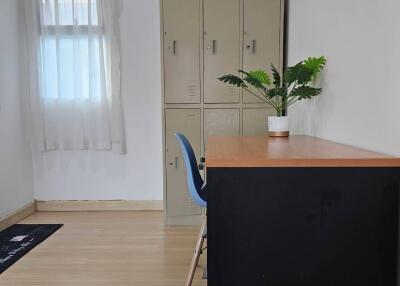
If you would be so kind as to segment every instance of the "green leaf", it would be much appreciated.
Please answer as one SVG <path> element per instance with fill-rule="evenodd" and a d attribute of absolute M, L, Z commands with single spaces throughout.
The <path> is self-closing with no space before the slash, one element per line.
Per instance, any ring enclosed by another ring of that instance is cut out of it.
<path fill-rule="evenodd" d="M 245 76 L 244 81 L 253 86 L 259 89 L 265 90 L 265 88 L 261 82 L 257 79 L 252 77 L 246 77 Z"/>
<path fill-rule="evenodd" d="M 275 97 L 280 95 L 281 90 L 278 88 L 274 88 L 269 90 L 268 89 L 266 96 L 270 99 L 271 99 Z"/>
<path fill-rule="evenodd" d="M 227 74 L 219 78 L 218 79 L 223 82 L 226 83 L 237 86 L 238 87 L 247 87 L 247 86 L 243 80 L 237 76 L 231 74 Z"/>
<path fill-rule="evenodd" d="M 249 73 L 251 72 L 242 71 L 244 70 L 240 70 L 238 71 L 246 76 L 243 79 L 244 81 L 258 89 L 260 89 L 266 92 L 266 89 L 262 83 L 258 78 L 254 77 Z"/>
<path fill-rule="evenodd" d="M 312 78 L 313 78 L 317 75 L 323 70 L 326 63 L 326 58 L 323 56 L 319 57 L 310 57 L 304 61 L 303 65 L 312 72 Z"/>
<path fill-rule="evenodd" d="M 244 74 L 243 79 L 235 75 L 229 74 L 220 77 L 219 80 L 225 83 L 248 89 L 250 86 L 254 87 L 267 99 L 272 99 L 276 97 L 279 97 L 283 104 L 287 103 L 288 96 L 293 97 L 299 100 L 308 99 L 318 95 L 322 92 L 322 88 L 315 88 L 308 85 L 313 80 L 316 75 L 322 71 L 326 63 L 326 59 L 323 57 L 310 57 L 294 66 L 287 68 L 281 77 L 279 72 L 274 65 L 271 65 L 272 75 L 272 80 L 273 88 L 268 88 L 271 84 L 271 79 L 268 73 L 263 70 L 256 70 L 247 72 L 239 69 L 239 73 Z M 292 89 L 289 95 L 288 93 L 288 89 Z"/>
<path fill-rule="evenodd" d="M 306 67 L 303 63 L 304 62 L 301 62 L 292 67 L 287 68 L 287 69 L 284 74 L 284 80 L 288 87 L 289 86 L 296 82 L 302 85 L 307 83 L 311 81 L 312 79 L 313 71 Z"/>
<path fill-rule="evenodd" d="M 271 84 L 271 80 L 268 74 L 263 70 L 257 70 L 248 72 L 249 77 L 257 79 L 259 82 L 265 85 L 269 85 Z"/>
<path fill-rule="evenodd" d="M 243 70 L 238 70 L 238 72 L 243 74 L 247 76 L 249 76 L 251 75 L 247 72 Z"/>
<path fill-rule="evenodd" d="M 272 64 L 271 63 L 271 68 L 273 76 L 273 83 L 275 87 L 280 87 L 281 83 L 281 77 L 278 71 L 274 65 Z"/>
<path fill-rule="evenodd" d="M 321 94 L 322 90 L 321 88 L 316 88 L 304 85 L 296 88 L 291 92 L 291 97 L 298 97 L 301 99 L 310 99 L 310 98 L 318 95 Z"/>

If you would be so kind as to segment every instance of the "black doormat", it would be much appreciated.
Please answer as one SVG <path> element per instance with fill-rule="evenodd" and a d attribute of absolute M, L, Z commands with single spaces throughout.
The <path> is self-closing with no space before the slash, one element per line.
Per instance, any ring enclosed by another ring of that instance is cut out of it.
<path fill-rule="evenodd" d="M 56 231 L 64 225 L 60 224 L 16 224 L 0 232 L 0 273 L 4 272 L 4 271 L 28 252 L 47 238 Z"/>

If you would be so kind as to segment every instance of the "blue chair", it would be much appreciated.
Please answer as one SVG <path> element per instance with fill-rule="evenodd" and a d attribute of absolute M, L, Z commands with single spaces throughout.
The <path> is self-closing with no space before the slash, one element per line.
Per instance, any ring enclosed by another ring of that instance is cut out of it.
<path fill-rule="evenodd" d="M 206 185 L 203 180 L 199 172 L 196 158 L 191 145 L 187 138 L 182 134 L 176 132 L 175 136 L 180 144 L 184 160 L 186 170 L 188 189 L 190 195 L 194 203 L 203 208 L 207 208 L 206 193 Z M 191 286 L 202 249 L 204 241 L 207 235 L 206 230 L 207 219 L 205 215 L 201 227 L 198 237 L 194 253 L 185 286 Z"/>

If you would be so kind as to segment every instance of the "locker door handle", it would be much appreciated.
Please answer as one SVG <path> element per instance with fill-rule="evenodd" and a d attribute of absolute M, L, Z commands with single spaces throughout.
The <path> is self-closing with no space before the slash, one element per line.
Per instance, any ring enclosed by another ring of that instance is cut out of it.
<path fill-rule="evenodd" d="M 177 41 L 175 40 L 173 40 L 172 45 L 172 54 L 175 55 L 177 54 Z"/>
<path fill-rule="evenodd" d="M 217 40 L 212 40 L 212 54 L 215 55 L 217 51 Z"/>
<path fill-rule="evenodd" d="M 256 42 L 257 44 L 256 40 L 252 40 L 251 48 L 251 52 L 254 56 L 256 53 Z"/>
<path fill-rule="evenodd" d="M 215 55 L 217 52 L 217 40 L 212 40 L 211 43 L 211 45 L 209 45 L 208 44 L 207 49 L 210 51 L 211 55 Z"/>

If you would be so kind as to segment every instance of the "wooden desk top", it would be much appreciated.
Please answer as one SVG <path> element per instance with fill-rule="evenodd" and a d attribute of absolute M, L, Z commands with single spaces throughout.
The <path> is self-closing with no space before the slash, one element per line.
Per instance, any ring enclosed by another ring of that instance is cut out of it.
<path fill-rule="evenodd" d="M 206 166 L 209 167 L 400 167 L 400 159 L 386 155 L 325 140 L 314 137 L 306 136 L 291 136 L 288 138 L 271 138 L 267 135 L 256 137 L 209 137 L 206 148 Z"/>

